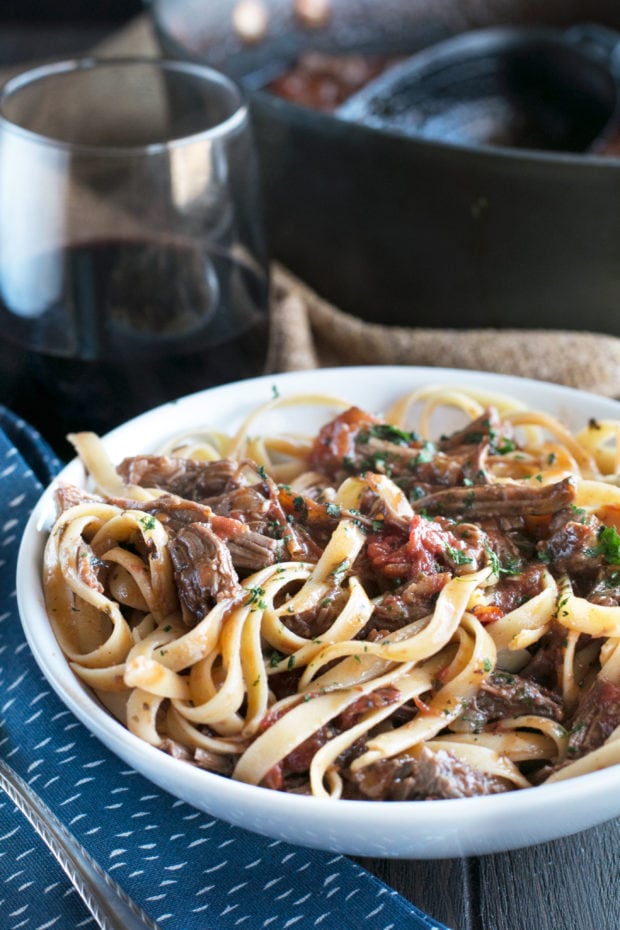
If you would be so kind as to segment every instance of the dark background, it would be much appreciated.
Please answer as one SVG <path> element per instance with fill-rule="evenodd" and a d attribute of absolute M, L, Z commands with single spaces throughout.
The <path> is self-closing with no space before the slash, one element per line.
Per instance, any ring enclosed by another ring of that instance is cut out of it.
<path fill-rule="evenodd" d="M 23 21 L 28 19 L 46 21 L 66 21 L 70 20 L 119 22 L 132 16 L 143 8 L 142 0 L 4 0 L 0 5 L 0 21 L 12 20 Z"/>
<path fill-rule="evenodd" d="M 30 60 L 84 52 L 142 11 L 144 7 L 142 0 L 0 0 L 0 67 Z"/>

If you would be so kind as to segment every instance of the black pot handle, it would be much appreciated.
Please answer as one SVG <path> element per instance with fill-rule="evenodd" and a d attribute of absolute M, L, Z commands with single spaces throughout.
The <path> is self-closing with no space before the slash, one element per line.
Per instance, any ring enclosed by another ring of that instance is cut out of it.
<path fill-rule="evenodd" d="M 593 60 L 608 67 L 616 79 L 620 79 L 620 32 L 594 23 L 586 23 L 573 26 L 564 33 L 564 38 L 571 44 L 576 46 Z"/>

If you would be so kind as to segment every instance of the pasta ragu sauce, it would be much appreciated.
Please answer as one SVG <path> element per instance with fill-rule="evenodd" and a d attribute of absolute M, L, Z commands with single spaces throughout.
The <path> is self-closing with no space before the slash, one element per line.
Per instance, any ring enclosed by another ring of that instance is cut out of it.
<path fill-rule="evenodd" d="M 92 434 L 73 437 L 99 493 L 64 486 L 57 491 L 59 514 L 45 550 L 44 582 L 49 619 L 74 670 L 131 731 L 170 754 L 219 774 L 276 790 L 343 799 L 412 800 L 465 797 L 513 790 L 572 776 L 620 762 L 620 488 L 610 479 L 618 468 L 609 441 L 618 425 L 592 422 L 576 437 L 551 417 L 505 404 L 485 406 L 464 392 L 436 391 L 416 397 L 429 405 L 416 432 L 403 427 L 411 397 L 382 419 L 355 407 L 344 408 L 308 442 L 285 437 L 253 437 L 250 423 L 233 439 L 199 444 L 183 439 L 161 454 L 127 457 L 115 472 Z M 429 417 L 439 402 L 463 408 L 471 420 L 460 430 L 429 439 Z"/>

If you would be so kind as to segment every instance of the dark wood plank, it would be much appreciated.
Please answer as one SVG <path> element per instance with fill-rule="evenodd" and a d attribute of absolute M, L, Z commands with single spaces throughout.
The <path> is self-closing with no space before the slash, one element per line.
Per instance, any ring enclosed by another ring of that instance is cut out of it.
<path fill-rule="evenodd" d="M 474 920 L 472 930 L 567 930 L 617 930 L 620 926 L 620 818 L 607 824 L 555 842 L 477 860 L 479 881 L 474 882 L 479 899 L 477 910 L 480 920 L 479 926 Z"/>
<path fill-rule="evenodd" d="M 587 831 L 554 842 L 475 859 L 415 861 L 359 858 L 358 862 L 424 911 L 454 930 L 620 930 L 620 819 Z"/>
<path fill-rule="evenodd" d="M 356 861 L 389 885 L 427 914 L 454 930 L 479 930 L 471 921 L 472 898 L 470 888 L 470 863 L 463 859 L 427 860 L 400 860 L 359 858 Z"/>

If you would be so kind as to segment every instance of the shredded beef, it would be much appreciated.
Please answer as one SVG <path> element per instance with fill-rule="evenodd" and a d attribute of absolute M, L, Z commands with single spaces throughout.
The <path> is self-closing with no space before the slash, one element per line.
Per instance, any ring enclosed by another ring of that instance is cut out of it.
<path fill-rule="evenodd" d="M 549 538 L 538 543 L 539 550 L 543 552 L 554 570 L 560 572 L 566 572 L 571 575 L 579 575 L 583 573 L 595 574 L 602 564 L 602 559 L 595 555 L 598 541 L 597 536 L 600 524 L 595 518 L 591 518 L 586 522 L 578 522 L 573 519 L 568 519 L 560 526 L 554 529 Z"/>
<path fill-rule="evenodd" d="M 527 566 L 524 570 L 515 575 L 508 575 L 501 577 L 499 583 L 489 590 L 489 602 L 501 609 L 502 614 L 506 614 L 517 608 L 521 604 L 541 592 L 544 575 L 544 567 L 538 563 Z"/>
<path fill-rule="evenodd" d="M 559 686 L 559 673 L 562 666 L 564 654 L 564 645 L 566 638 L 566 629 L 556 622 L 551 627 L 549 631 L 538 643 L 533 657 L 520 671 L 520 676 L 546 688 L 552 691 L 557 690 Z"/>
<path fill-rule="evenodd" d="M 416 759 L 398 757 L 380 762 L 348 775 L 353 785 L 360 793 L 356 796 L 379 800 L 429 800 L 470 797 L 503 792 L 510 789 L 510 782 L 476 770 L 446 750 L 433 751 L 424 746 Z M 355 796 L 354 791 L 350 791 L 351 796 Z"/>
<path fill-rule="evenodd" d="M 494 484 L 471 487 L 457 487 L 438 491 L 420 498 L 413 505 L 415 510 L 442 514 L 448 516 L 464 514 L 470 519 L 476 519 L 492 516 L 521 515 L 525 514 L 540 515 L 548 514 L 565 507 L 576 498 L 576 481 L 570 476 L 558 482 L 537 488 L 516 485 Z"/>
<path fill-rule="evenodd" d="M 342 595 L 339 586 L 334 583 L 330 590 L 326 593 L 321 602 L 311 609 L 298 613 L 285 613 L 281 616 L 281 620 L 290 631 L 299 636 L 312 640 L 316 639 L 321 636 L 333 623 L 342 609 L 346 601 L 346 596 Z"/>
<path fill-rule="evenodd" d="M 273 564 L 279 560 L 282 547 L 280 542 L 252 531 L 227 539 L 227 545 L 235 568 L 242 571 L 256 571 Z"/>
<path fill-rule="evenodd" d="M 235 760 L 234 754 L 224 755 L 210 752 L 202 748 L 198 747 L 191 751 L 181 744 L 169 738 L 165 738 L 159 748 L 176 759 L 191 762 L 201 768 L 229 777 L 231 776 L 234 768 Z"/>
<path fill-rule="evenodd" d="M 372 630 L 381 630 L 385 632 L 392 632 L 418 620 L 432 613 L 437 595 L 450 577 L 449 573 L 439 573 L 432 575 L 423 576 L 393 592 L 386 592 L 377 603 L 365 631 L 367 636 Z"/>
<path fill-rule="evenodd" d="M 133 502 L 127 499 L 111 498 L 113 503 L 125 510 L 129 509 L 138 510 L 156 517 L 171 533 L 177 532 L 183 527 L 195 523 L 211 524 L 213 517 L 213 513 L 210 508 L 199 503 L 190 501 L 170 494 L 148 501 Z"/>
<path fill-rule="evenodd" d="M 482 683 L 476 696 L 468 702 L 460 719 L 473 729 L 478 730 L 495 721 L 530 714 L 546 717 L 559 722 L 563 719 L 563 704 L 561 698 L 555 693 L 531 680 L 518 675 L 499 671 L 495 671 Z"/>
<path fill-rule="evenodd" d="M 198 461 L 181 457 L 144 455 L 124 459 L 116 470 L 126 483 L 146 487 L 156 487 L 192 501 L 205 501 L 236 486 L 239 466 L 235 461 L 221 460 L 213 462 Z"/>
<path fill-rule="evenodd" d="M 617 565 L 613 566 L 606 566 L 601 569 L 590 592 L 588 594 L 588 600 L 593 603 L 603 606 L 620 606 L 620 566 Z"/>
<path fill-rule="evenodd" d="M 581 698 L 569 726 L 570 732 L 568 747 L 568 762 L 572 761 L 602 746 L 610 735 L 620 724 L 620 685 L 603 678 L 599 677 L 591 688 Z"/>
<path fill-rule="evenodd" d="M 182 528 L 176 536 L 169 541 L 169 549 L 174 568 L 174 573 L 185 620 L 190 623 L 200 621 L 216 602 L 223 598 L 235 596 L 239 591 L 238 577 L 226 546 L 206 524 L 196 523 Z"/>
<path fill-rule="evenodd" d="M 254 527 L 261 527 L 265 524 L 271 505 L 270 500 L 256 487 L 240 487 L 210 499 L 209 503 L 215 513 L 224 516 L 229 516 L 243 521 Z"/>
<path fill-rule="evenodd" d="M 86 503 L 102 503 L 105 499 L 97 495 L 88 493 L 73 485 L 59 485 L 55 491 L 55 501 L 58 515 L 63 513 L 67 510 L 75 506 Z"/>
<path fill-rule="evenodd" d="M 453 451 L 462 446 L 477 445 L 485 441 L 490 442 L 492 439 L 495 443 L 498 437 L 503 438 L 507 435 L 507 427 L 503 425 L 496 408 L 488 408 L 477 418 L 469 423 L 462 429 L 440 438 L 437 446 L 443 451 Z"/>

